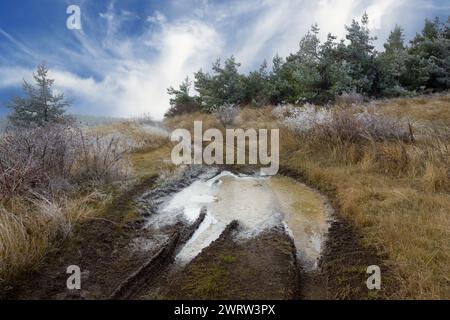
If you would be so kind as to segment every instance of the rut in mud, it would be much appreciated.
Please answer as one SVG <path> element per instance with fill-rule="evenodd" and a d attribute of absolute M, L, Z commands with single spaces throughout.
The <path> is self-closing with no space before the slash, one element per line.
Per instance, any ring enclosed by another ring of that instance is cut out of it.
<path fill-rule="evenodd" d="M 193 298 L 214 298 L 223 297 L 232 298 L 237 289 L 231 287 L 234 282 L 232 278 L 241 279 L 233 285 L 239 287 L 239 295 L 254 298 L 271 298 L 290 299 L 298 296 L 299 263 L 303 272 L 312 272 L 317 269 L 321 250 L 325 240 L 331 218 L 331 210 L 322 196 L 310 188 L 287 177 L 265 177 L 254 175 L 235 174 L 225 171 L 207 170 L 190 184 L 168 197 L 161 198 L 161 192 L 152 192 L 144 197 L 152 212 L 147 219 L 146 226 L 153 230 L 162 229 L 181 221 L 187 225 L 199 225 L 195 232 L 187 242 L 173 251 L 173 264 L 168 265 L 164 271 L 160 269 L 159 278 L 147 292 L 141 290 L 143 298 L 174 298 L 173 292 L 177 293 L 176 297 Z M 212 295 L 207 286 L 215 286 L 217 281 L 222 282 L 220 295 Z M 264 286 L 258 278 L 261 273 L 272 280 Z M 270 286 L 274 281 L 275 274 L 280 274 L 275 288 Z M 202 287 L 202 275 L 211 276 Z M 183 284 L 181 288 L 175 285 L 176 290 L 172 292 L 171 284 Z M 194 269 L 199 269 L 186 278 L 179 275 L 189 274 Z M 193 289 L 187 291 L 179 296 L 184 287 Z M 250 277 L 245 278 L 245 274 L 250 272 Z M 204 218 L 200 213 L 205 213 Z M 200 217 L 202 222 L 198 223 Z"/>
<path fill-rule="evenodd" d="M 73 238 L 48 257 L 36 272 L 28 276 L 9 292 L 7 298 L 34 299 L 266 299 L 333 298 L 338 289 L 333 279 L 348 279 L 359 288 L 355 297 L 359 298 L 367 293 L 362 286 L 365 272 L 354 272 L 355 265 L 377 264 L 370 250 L 364 251 L 350 226 L 332 219 L 332 212 L 324 197 L 317 192 L 287 176 L 264 177 L 252 174 L 247 175 L 193 166 L 172 182 L 151 189 L 154 179 L 143 182 L 112 204 L 106 220 L 94 220 L 77 229 Z M 67 265 L 79 265 L 82 270 L 82 290 L 75 292 L 66 289 Z M 131 204 L 140 215 L 133 223 L 121 224 L 121 219 Z M 341 266 L 348 266 L 341 277 Z M 347 297 L 347 291 L 338 296 Z M 337 239 L 339 244 L 332 245 Z"/>
<path fill-rule="evenodd" d="M 286 177 L 266 177 L 238 175 L 225 171 L 210 179 L 198 179 L 189 186 L 174 195 L 159 207 L 158 214 L 148 220 L 148 226 L 163 226 L 172 223 L 178 219 L 191 223 L 199 217 L 201 208 L 206 208 L 206 217 L 192 237 L 176 257 L 176 262 L 181 265 L 186 265 L 204 249 L 220 236 L 230 222 L 235 220 L 239 222 L 241 229 L 236 236 L 236 241 L 248 240 L 254 238 L 264 231 L 277 227 L 285 230 L 294 240 L 298 256 L 305 268 L 311 270 L 316 268 L 322 245 L 325 239 L 331 217 L 329 207 L 325 205 L 325 200 L 316 192 L 306 186 Z"/>

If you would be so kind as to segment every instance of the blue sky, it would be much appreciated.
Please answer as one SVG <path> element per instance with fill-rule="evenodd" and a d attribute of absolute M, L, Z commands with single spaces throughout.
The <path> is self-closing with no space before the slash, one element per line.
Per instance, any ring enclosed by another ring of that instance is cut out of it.
<path fill-rule="evenodd" d="M 64 92 L 73 102 L 70 113 L 116 116 L 138 116 L 146 113 L 160 120 L 169 105 L 166 88 L 171 85 L 177 85 L 186 77 L 201 68 L 207 69 L 216 58 L 234 55 L 240 61 L 244 72 L 256 67 L 265 59 L 270 61 L 275 54 L 286 55 L 297 50 L 300 39 L 313 23 L 319 23 L 322 39 L 330 32 L 342 39 L 345 34 L 344 25 L 368 12 L 373 33 L 379 37 L 377 46 L 381 47 L 390 30 L 397 24 L 404 26 L 408 39 L 421 29 L 424 19 L 439 16 L 445 20 L 450 14 L 450 4 L 448 0 L 264 0 L 227 1 L 211 0 L 100 0 L 1 0 L 0 5 L 0 104 L 4 105 L 11 95 L 19 93 L 23 78 L 30 79 L 33 69 L 44 60 L 49 66 L 57 84 L 57 90 Z M 78 5 L 81 9 L 82 30 L 67 30 L 66 25 L 67 15 L 66 10 L 69 5 Z M 6 109 L 0 106 L 0 114 L 4 114 Z"/>

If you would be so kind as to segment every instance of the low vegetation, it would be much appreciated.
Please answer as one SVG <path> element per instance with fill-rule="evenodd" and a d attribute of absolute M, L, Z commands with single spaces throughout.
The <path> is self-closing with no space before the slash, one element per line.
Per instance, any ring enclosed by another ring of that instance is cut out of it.
<path fill-rule="evenodd" d="M 117 122 L 109 126 L 82 129 L 75 126 L 57 125 L 7 132 L 0 142 L 0 283 L 6 281 L 35 268 L 51 248 L 70 234 L 73 227 L 86 219 L 98 217 L 102 210 L 120 190 L 126 189 L 141 179 L 154 175 L 167 165 L 162 159 L 170 155 L 170 146 L 166 135 L 156 134 L 158 127 L 153 132 L 140 121 Z"/>
<path fill-rule="evenodd" d="M 220 128 L 232 126 L 248 128 L 266 128 L 281 127 L 281 166 L 302 176 L 312 185 L 327 193 L 339 209 L 340 214 L 361 233 L 367 245 L 377 248 L 395 274 L 392 279 L 385 279 L 385 285 L 393 287 L 388 298 L 450 298 L 450 259 L 448 241 L 450 237 L 450 111 L 450 98 L 445 92 L 450 88 L 449 76 L 450 20 L 446 22 L 426 20 L 422 31 L 406 44 L 401 26 L 392 31 L 381 52 L 375 49 L 369 27 L 369 18 L 365 14 L 361 21 L 354 21 L 347 27 L 346 40 L 339 41 L 331 34 L 323 44 L 318 38 L 318 26 L 313 26 L 308 34 L 302 38 L 298 51 L 284 59 L 278 56 L 273 59 L 273 68 L 269 71 L 265 62 L 259 70 L 244 75 L 238 72 L 240 65 L 232 56 L 223 64 L 218 60 L 209 72 L 200 71 L 195 74 L 195 96 L 190 95 L 191 81 L 187 78 L 178 91 L 170 87 L 171 109 L 167 114 L 169 123 L 188 128 L 193 125 L 191 120 L 208 119 L 206 127 L 213 123 L 209 114 L 219 120 Z M 235 106 L 241 107 L 238 115 L 234 111 Z"/>

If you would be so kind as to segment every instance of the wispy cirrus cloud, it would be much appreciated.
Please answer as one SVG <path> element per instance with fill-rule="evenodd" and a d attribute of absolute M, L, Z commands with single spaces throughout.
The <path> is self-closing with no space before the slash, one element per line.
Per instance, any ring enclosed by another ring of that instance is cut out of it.
<path fill-rule="evenodd" d="M 74 39 L 78 44 L 75 49 L 66 47 L 58 48 L 58 43 L 49 42 L 51 47 L 55 48 L 55 55 L 49 52 L 46 59 L 52 68 L 51 76 L 55 78 L 59 90 L 63 91 L 75 99 L 77 110 L 86 113 L 106 114 L 114 116 L 135 116 L 146 113 L 156 118 L 161 118 L 168 106 L 167 87 L 173 84 L 180 83 L 185 76 L 194 72 L 216 57 L 220 56 L 223 49 L 223 43 L 214 28 L 200 21 L 188 20 L 168 22 L 160 12 L 157 20 L 147 21 L 143 32 L 136 34 L 122 34 L 120 30 L 123 24 L 134 18 L 129 12 L 116 10 L 112 1 L 106 11 L 99 13 L 98 17 L 83 17 L 84 25 L 104 24 L 106 28 L 100 43 L 97 34 L 93 35 L 85 30 L 74 33 Z M 0 87 L 20 84 L 24 78 L 29 80 L 33 69 L 16 66 L 2 66 L 0 73 Z M 11 45 L 25 52 L 25 47 L 8 35 Z M 89 69 L 93 75 L 88 77 L 77 74 L 77 66 L 82 69 Z M 62 57 L 56 57 L 62 53 Z M 42 50 L 38 49 L 36 54 Z"/>

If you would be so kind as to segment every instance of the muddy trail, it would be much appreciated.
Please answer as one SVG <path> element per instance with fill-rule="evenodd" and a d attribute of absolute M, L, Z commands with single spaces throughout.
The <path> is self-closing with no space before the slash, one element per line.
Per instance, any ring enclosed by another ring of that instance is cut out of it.
<path fill-rule="evenodd" d="M 154 177 L 145 179 L 114 200 L 105 211 L 105 217 L 88 221 L 76 228 L 72 237 L 61 243 L 33 273 L 24 275 L 2 293 L 2 299 L 310 299 L 361 299 L 374 298 L 365 286 L 367 265 L 382 264 L 374 249 L 361 245 L 361 239 L 351 226 L 341 219 L 323 195 L 299 182 L 300 178 L 290 171 L 272 178 L 261 177 L 252 172 L 240 173 L 215 168 L 191 167 L 174 180 L 158 186 Z M 78 265 L 82 272 L 82 290 L 68 290 L 66 284 L 68 276 L 66 270 L 69 265 Z"/>

